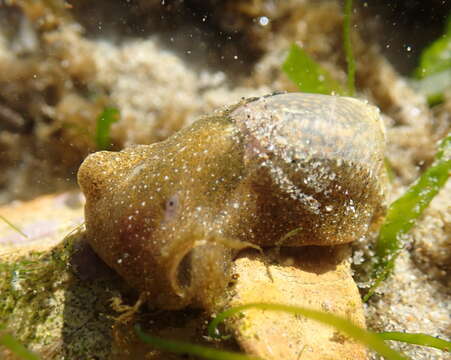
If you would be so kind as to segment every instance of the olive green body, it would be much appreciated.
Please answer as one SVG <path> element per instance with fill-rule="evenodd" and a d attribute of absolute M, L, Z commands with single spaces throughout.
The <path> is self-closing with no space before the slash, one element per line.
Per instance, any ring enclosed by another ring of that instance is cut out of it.
<path fill-rule="evenodd" d="M 90 155 L 81 166 L 78 175 L 79 183 L 86 197 L 85 217 L 88 241 L 103 260 L 125 278 L 130 284 L 146 294 L 149 303 L 162 308 L 179 308 L 190 305 L 213 309 L 227 284 L 233 255 L 238 250 L 251 244 L 263 247 L 272 246 L 336 245 L 352 241 L 366 234 L 370 225 L 384 214 L 384 190 L 386 178 L 383 163 L 384 138 L 380 120 L 376 109 L 354 99 L 304 94 L 280 94 L 246 101 L 204 118 L 162 142 L 147 146 L 138 146 L 118 152 L 101 152 Z"/>

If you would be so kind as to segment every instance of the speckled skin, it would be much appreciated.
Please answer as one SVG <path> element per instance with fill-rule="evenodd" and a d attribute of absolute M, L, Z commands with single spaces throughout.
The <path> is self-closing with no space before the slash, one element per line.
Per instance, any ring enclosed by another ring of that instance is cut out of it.
<path fill-rule="evenodd" d="M 100 152 L 90 155 L 79 168 L 78 181 L 87 199 L 85 210 L 87 237 L 95 251 L 133 286 L 146 294 L 149 303 L 161 308 L 174 309 L 190 305 L 213 309 L 228 281 L 232 256 L 237 250 L 250 245 L 271 246 L 335 245 L 352 241 L 366 234 L 370 225 L 378 222 L 385 210 L 385 169 L 383 163 L 384 137 L 382 124 L 376 109 L 355 99 L 292 93 L 245 100 L 234 106 L 207 116 L 162 142 L 147 146 L 138 146 L 118 152 Z"/>

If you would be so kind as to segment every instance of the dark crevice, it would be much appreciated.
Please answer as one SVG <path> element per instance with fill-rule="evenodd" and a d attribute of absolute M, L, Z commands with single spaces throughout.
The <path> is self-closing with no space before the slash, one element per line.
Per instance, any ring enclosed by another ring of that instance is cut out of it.
<path fill-rule="evenodd" d="M 177 271 L 177 282 L 179 286 L 183 289 L 188 289 L 191 285 L 191 277 L 192 261 L 192 251 L 191 251 L 186 255 L 185 255 L 181 262 L 179 264 Z"/>

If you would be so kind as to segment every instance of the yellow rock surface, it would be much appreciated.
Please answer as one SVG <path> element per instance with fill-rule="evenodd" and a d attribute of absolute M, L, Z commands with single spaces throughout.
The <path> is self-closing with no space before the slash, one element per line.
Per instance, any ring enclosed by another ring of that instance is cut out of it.
<path fill-rule="evenodd" d="M 11 204 L 0 207 L 0 256 L 10 253 L 23 252 L 27 250 L 43 250 L 57 244 L 71 231 L 77 226 L 83 223 L 83 209 L 84 199 L 82 194 L 78 191 L 77 191 L 42 196 L 28 202 L 14 202 Z M 20 231 L 13 228 L 13 226 L 17 227 Z"/>
<path fill-rule="evenodd" d="M 317 247 L 305 247 L 297 250 L 291 249 L 281 254 L 280 260 L 283 265 L 268 264 L 260 255 L 252 256 L 243 256 L 235 261 L 235 272 L 238 276 L 235 293 L 229 305 L 236 306 L 256 302 L 277 303 L 314 309 L 345 317 L 361 327 L 365 326 L 363 308 L 357 288 L 352 278 L 348 258 L 349 250 L 347 246 L 333 248 Z M 367 359 L 365 347 L 345 337 L 332 328 L 309 319 L 285 313 L 265 310 L 250 309 L 243 312 L 244 316 L 233 319 L 227 324 L 246 353 L 270 360 L 282 359 L 287 360 L 360 360 Z"/>

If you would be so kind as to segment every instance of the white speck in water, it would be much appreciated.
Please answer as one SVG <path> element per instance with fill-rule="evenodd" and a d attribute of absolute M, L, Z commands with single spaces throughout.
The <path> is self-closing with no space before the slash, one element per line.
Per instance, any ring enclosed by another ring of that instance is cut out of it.
<path fill-rule="evenodd" d="M 264 16 L 260 16 L 262 17 L 259 17 L 258 21 L 261 26 L 266 26 L 268 25 L 270 21 L 268 17 Z"/>

